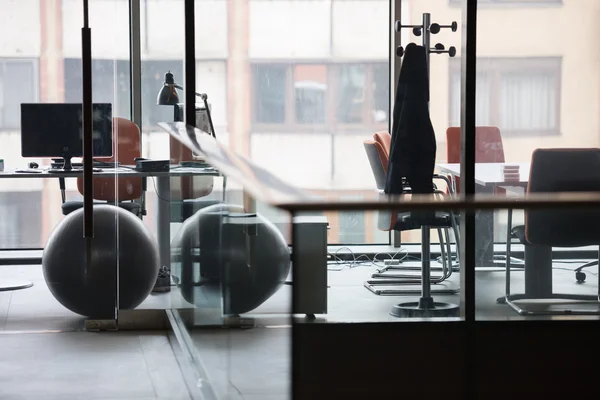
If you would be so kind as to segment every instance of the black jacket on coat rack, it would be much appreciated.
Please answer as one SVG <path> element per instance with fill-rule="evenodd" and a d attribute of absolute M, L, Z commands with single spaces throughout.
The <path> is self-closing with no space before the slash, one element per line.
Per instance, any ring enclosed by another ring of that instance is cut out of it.
<path fill-rule="evenodd" d="M 402 182 L 404 177 L 414 194 L 428 194 L 433 193 L 433 175 L 435 166 L 436 146 L 435 134 L 430 119 L 428 103 L 429 95 L 428 69 L 425 48 L 410 42 L 406 47 L 400 72 L 393 110 L 393 120 L 391 146 L 385 188 L 385 194 L 402 194 L 404 191 Z"/>
<path fill-rule="evenodd" d="M 393 112 L 393 122 L 390 155 L 386 179 L 385 194 L 404 194 L 403 178 L 405 178 L 413 194 L 430 194 L 434 192 L 433 175 L 435 166 L 436 146 L 435 134 L 430 119 L 428 103 L 429 97 L 428 66 L 424 47 L 411 43 L 406 47 L 399 77 Z M 423 226 L 430 225 L 435 216 L 435 212 L 431 211 L 410 212 L 412 223 Z"/>

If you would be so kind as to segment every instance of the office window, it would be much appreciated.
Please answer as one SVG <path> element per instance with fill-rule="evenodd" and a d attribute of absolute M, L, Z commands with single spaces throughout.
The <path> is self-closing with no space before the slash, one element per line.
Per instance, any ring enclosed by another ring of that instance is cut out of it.
<path fill-rule="evenodd" d="M 92 60 L 93 102 L 107 102 L 113 104 L 113 116 L 131 119 L 130 88 L 130 68 L 128 60 Z M 156 124 L 162 121 L 170 121 L 173 117 L 173 111 L 166 107 L 156 105 L 157 95 L 164 82 L 164 74 L 170 70 L 181 85 L 183 78 L 183 63 L 179 60 L 143 60 L 141 68 L 142 74 L 142 124 L 145 131 L 157 131 Z M 80 59 L 65 59 L 65 102 L 81 102 L 82 96 L 82 72 Z"/>
<path fill-rule="evenodd" d="M 338 68 L 339 72 L 338 77 L 337 116 L 337 121 L 341 123 L 359 123 L 363 121 L 363 112 L 365 104 L 366 80 L 366 65 L 340 65 Z"/>
<path fill-rule="evenodd" d="M 19 244 L 19 217 L 17 204 L 3 204 L 0 208 L 0 248 L 16 248 Z"/>
<path fill-rule="evenodd" d="M 387 129 L 390 90 L 388 63 L 334 64 L 263 64 L 259 63 L 252 66 L 253 92 L 253 127 L 259 131 L 272 130 L 287 132 L 299 132 L 312 129 L 317 125 L 319 129 L 340 132 L 336 126 L 343 125 L 347 128 L 359 130 Z"/>
<path fill-rule="evenodd" d="M 388 112 L 390 108 L 390 83 L 389 65 L 385 64 L 378 64 L 373 66 L 373 111 L 372 109 L 373 117 L 373 121 L 376 123 L 383 123 L 388 122 L 389 117 Z"/>
<path fill-rule="evenodd" d="M 40 248 L 43 244 L 41 239 L 40 224 L 42 214 L 40 205 L 43 200 L 41 191 L 30 191 L 26 192 L 0 192 L 0 249 L 29 248 Z"/>
<path fill-rule="evenodd" d="M 342 212 L 339 212 L 339 243 L 344 244 L 360 244 L 365 243 L 366 239 L 365 224 L 365 213 L 362 211 L 346 211 Z"/>
<path fill-rule="evenodd" d="M 521 135 L 555 135 L 560 133 L 560 106 L 561 58 L 498 58 L 478 59 L 477 66 L 478 72 L 476 90 L 476 121 L 478 125 L 489 125 L 498 126 L 504 134 Z M 460 123 L 460 60 L 453 60 L 450 65 L 451 74 L 450 91 L 450 125 L 457 127 Z"/>
<path fill-rule="evenodd" d="M 293 79 L 294 83 L 295 115 L 297 124 L 319 124 L 325 122 L 326 95 L 327 91 L 327 67 L 323 65 L 297 65 L 294 69 Z"/>
<path fill-rule="evenodd" d="M 183 62 L 180 60 L 142 60 L 141 66 L 142 104 L 142 123 L 144 132 L 162 131 L 158 127 L 156 123 L 166 121 L 173 121 L 174 116 L 174 112 L 171 107 L 157 105 L 157 96 L 160 89 L 164 83 L 166 73 L 170 71 L 174 76 L 175 82 L 183 86 L 184 75 L 183 68 Z M 184 103 L 183 92 L 179 89 L 180 102 Z"/>
<path fill-rule="evenodd" d="M 0 59 L 0 129 L 18 129 L 20 126 L 20 103 L 38 102 L 37 71 L 37 61 L 31 60 L 9 59 Z"/>
<path fill-rule="evenodd" d="M 97 59 L 92 61 L 92 97 L 94 103 L 109 103 L 113 104 L 113 117 L 117 117 L 130 118 L 130 73 L 129 60 L 105 60 Z M 64 59 L 65 93 L 65 103 L 81 103 L 83 94 L 82 91 L 82 72 L 81 59 Z"/>
<path fill-rule="evenodd" d="M 253 103 L 255 112 L 255 122 L 260 123 L 273 124 L 285 122 L 285 113 L 287 70 L 287 66 L 267 64 L 258 64 L 253 66 L 254 99 Z"/>

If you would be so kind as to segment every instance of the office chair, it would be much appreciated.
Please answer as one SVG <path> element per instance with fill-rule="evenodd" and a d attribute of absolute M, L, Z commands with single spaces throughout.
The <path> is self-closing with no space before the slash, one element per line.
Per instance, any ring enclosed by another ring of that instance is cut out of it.
<path fill-rule="evenodd" d="M 578 247 L 592 245 L 600 246 L 600 210 L 596 209 L 567 209 L 555 210 L 541 209 L 539 210 L 525 210 L 525 225 L 511 227 L 513 210 L 509 210 L 509 222 L 507 230 L 508 237 L 515 237 L 525 246 L 526 258 L 525 268 L 542 268 L 538 265 L 528 265 L 528 252 L 538 252 L 546 250 L 547 256 L 551 258 L 551 247 Z M 527 193 L 594 192 L 600 191 L 600 149 L 536 149 L 532 155 Z M 503 301 L 521 315 L 600 314 L 600 310 L 531 311 L 518 306 L 513 301 L 531 299 L 524 294 L 510 294 L 510 263 L 506 261 L 506 292 Z M 547 293 L 543 299 L 557 299 L 599 302 L 600 298 L 600 285 L 598 285 L 598 295 L 583 295 Z M 511 240 L 507 240 L 507 260 L 510 260 Z M 552 277 L 550 269 L 547 275 L 551 287 Z M 552 268 L 551 259 L 547 268 Z"/>
<path fill-rule="evenodd" d="M 375 177 L 378 189 L 383 192 L 385 186 L 385 182 L 387 167 L 391 145 L 391 135 L 385 131 L 375 132 L 373 136 L 378 157 L 369 154 L 370 150 L 370 146 L 365 145 L 370 164 Z M 372 275 L 371 278 L 388 277 L 392 277 L 389 275 L 381 275 L 381 273 L 391 270 L 419 270 L 420 268 L 397 265 L 392 264 L 392 260 L 383 267 L 378 269 L 378 273 Z M 449 177 L 434 174 L 434 179 L 438 179 L 446 182 L 446 186 L 450 187 L 451 182 Z M 410 189 L 406 183 L 404 189 L 410 191 Z M 406 275 L 396 275 L 395 277 L 403 278 Z M 383 165 L 387 166 L 382 171 Z M 437 189 L 437 187 L 434 182 L 434 188 Z M 457 244 L 459 239 L 456 236 Z M 455 260 L 459 260 L 457 256 Z"/>
<path fill-rule="evenodd" d="M 451 253 L 448 228 L 454 229 L 455 238 L 459 236 L 451 213 L 441 212 L 436 212 L 430 228 L 436 228 L 440 242 L 442 269 L 442 275 L 437 277 L 431 277 L 430 282 L 434 284 L 443 282 L 451 276 L 452 270 L 450 266 Z M 387 278 L 380 280 L 369 280 L 364 283 L 365 287 L 377 295 L 412 295 L 421 293 L 421 289 L 379 289 L 378 286 L 397 285 L 417 285 L 421 283 L 421 278 L 415 275 L 387 274 L 378 273 L 372 275 L 372 278 Z M 364 145 L 374 176 L 378 188 L 382 193 L 385 183 L 389 156 L 378 140 L 365 140 Z M 411 212 L 401 213 L 378 213 L 378 228 L 387 231 L 391 230 L 402 231 L 421 229 L 421 225 L 413 221 Z M 437 294 L 456 294 L 459 289 L 436 289 L 431 292 Z M 405 186 L 406 192 L 410 193 L 410 188 Z M 424 254 L 429 254 L 428 248 Z M 445 180 L 445 177 L 439 178 Z"/>
<path fill-rule="evenodd" d="M 145 205 L 133 201 L 144 197 L 142 195 L 145 190 L 145 178 L 124 176 L 120 177 L 93 177 L 94 197 L 96 204 L 113 204 L 125 209 L 138 216 L 145 215 Z M 141 157 L 140 143 L 141 139 L 140 131 L 137 125 L 131 121 L 123 118 L 115 117 L 113 121 L 113 156 L 109 158 L 96 158 L 95 160 L 103 162 L 118 162 L 123 165 L 135 165 L 135 157 Z M 83 207 L 83 201 L 66 201 L 64 177 L 59 179 L 62 199 L 62 212 L 64 216 L 78 209 Z M 77 190 L 83 195 L 83 178 L 77 177 Z"/>
<path fill-rule="evenodd" d="M 478 126 L 476 129 L 476 136 L 475 163 L 505 163 L 505 158 L 502 137 L 500 131 L 497 127 L 489 126 Z M 447 148 L 447 163 L 460 163 L 460 127 L 449 127 L 446 132 Z M 452 189 L 455 194 L 459 192 L 459 186 L 460 178 L 450 178 L 454 181 Z M 501 188 L 495 188 L 494 194 L 505 194 L 505 189 Z"/>

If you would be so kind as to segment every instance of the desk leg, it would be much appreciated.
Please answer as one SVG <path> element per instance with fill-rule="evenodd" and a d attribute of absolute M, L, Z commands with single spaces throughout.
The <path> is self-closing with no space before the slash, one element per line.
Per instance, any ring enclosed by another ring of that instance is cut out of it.
<path fill-rule="evenodd" d="M 165 266 L 170 267 L 171 263 L 170 256 L 170 223 L 171 219 L 170 212 L 170 176 L 162 176 L 160 177 L 156 177 L 158 197 L 157 224 L 157 237 L 161 266 Z"/>
<path fill-rule="evenodd" d="M 489 267 L 496 266 L 494 263 L 494 210 L 481 210 L 476 212 L 475 216 L 476 222 L 476 267 Z M 493 187 L 487 187 L 477 186 L 476 191 L 478 193 L 493 193 Z"/>
<path fill-rule="evenodd" d="M 552 248 L 547 246 L 525 246 L 525 269 L 524 273 L 525 277 L 525 294 L 526 298 L 550 298 L 552 293 Z"/>
<path fill-rule="evenodd" d="M 486 211 L 476 211 L 476 267 L 485 267 L 496 266 L 494 263 L 494 212 L 485 210 Z"/>

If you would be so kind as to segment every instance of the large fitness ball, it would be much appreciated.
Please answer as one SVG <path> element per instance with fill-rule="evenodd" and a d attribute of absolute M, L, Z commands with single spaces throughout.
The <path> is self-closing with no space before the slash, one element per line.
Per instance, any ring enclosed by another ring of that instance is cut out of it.
<path fill-rule="evenodd" d="M 142 222 L 130 212 L 115 206 L 107 205 L 93 205 L 94 225 L 94 236 L 91 242 L 91 264 L 86 268 L 86 245 L 83 228 L 84 210 L 80 209 L 69 214 L 56 226 L 44 248 L 42 259 L 44 278 L 53 296 L 65 307 L 78 314 L 94 318 L 114 318 L 117 282 L 116 276 L 117 266 L 119 271 L 119 309 L 133 309 L 143 302 L 152 290 L 158 276 L 159 264 L 159 256 L 156 242 Z"/>
<path fill-rule="evenodd" d="M 181 291 L 185 300 L 199 307 L 220 303 L 224 315 L 235 315 L 245 313 L 257 308 L 277 291 L 284 283 L 289 273 L 291 264 L 289 248 L 282 234 L 274 225 L 259 214 L 245 212 L 240 206 L 221 204 L 205 207 L 185 221 L 172 243 L 172 254 L 176 254 L 181 268 L 173 268 L 178 272 Z"/>

